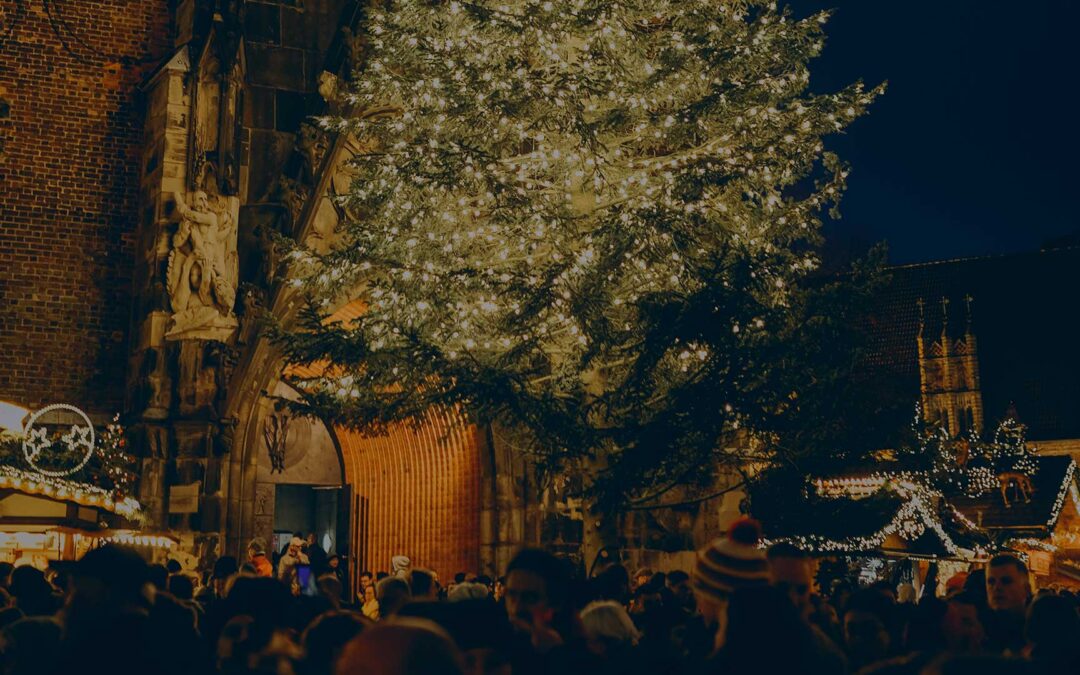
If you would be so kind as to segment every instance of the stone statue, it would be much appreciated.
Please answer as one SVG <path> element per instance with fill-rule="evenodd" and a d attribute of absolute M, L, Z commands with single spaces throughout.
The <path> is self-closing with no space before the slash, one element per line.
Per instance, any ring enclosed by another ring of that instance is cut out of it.
<path fill-rule="evenodd" d="M 166 338 L 172 340 L 198 339 L 227 342 L 239 325 L 234 310 L 238 280 L 237 223 L 229 199 L 216 199 L 212 202 L 206 192 L 198 191 L 192 195 L 193 204 L 189 206 L 179 192 L 174 195 L 181 220 L 173 240 L 167 268 L 167 288 L 173 312 Z"/>

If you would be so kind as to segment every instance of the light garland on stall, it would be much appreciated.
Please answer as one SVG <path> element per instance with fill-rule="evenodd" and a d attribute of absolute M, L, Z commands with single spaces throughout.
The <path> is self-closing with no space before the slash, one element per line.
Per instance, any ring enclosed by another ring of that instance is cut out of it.
<path fill-rule="evenodd" d="M 1005 546 L 1017 549 L 1024 548 L 1038 551 L 1054 553 L 1058 551 L 1059 547 L 1052 543 L 1043 540 L 1032 538 L 1021 538 L 1009 540 Z"/>
<path fill-rule="evenodd" d="M 1064 506 L 1066 496 L 1071 493 L 1073 497 L 1073 503 L 1080 513 L 1080 494 L 1077 494 L 1077 489 L 1075 480 L 1076 470 L 1076 463 L 1071 460 L 1066 471 L 1065 479 L 1062 483 L 1051 510 L 1051 515 L 1045 526 L 1052 529 L 1056 523 Z"/>
<path fill-rule="evenodd" d="M 126 531 L 119 531 L 102 537 L 91 537 L 101 542 L 131 546 L 139 546 L 157 548 L 172 549 L 177 545 L 177 541 L 169 536 L 140 534 L 136 532 Z"/>
<path fill-rule="evenodd" d="M 838 540 L 816 535 L 803 535 L 767 540 L 766 545 L 783 541 L 797 545 L 805 549 L 833 553 L 868 551 L 877 548 L 891 535 L 895 534 L 908 541 L 916 540 L 929 529 L 937 535 L 948 552 L 953 555 L 964 554 L 962 550 L 948 534 L 930 506 L 935 496 L 933 492 L 924 486 L 905 480 L 891 482 L 896 493 L 907 501 L 899 508 L 889 523 L 872 535 Z M 859 490 L 877 479 L 871 478 L 836 479 L 834 484 L 846 483 Z"/>
<path fill-rule="evenodd" d="M 10 466 L 0 464 L 0 488 L 12 488 L 28 494 L 36 494 L 56 499 L 70 501 L 84 506 L 100 508 L 129 519 L 134 518 L 141 512 L 141 506 L 138 501 L 131 497 L 116 498 L 112 492 L 93 485 L 23 470 Z"/>

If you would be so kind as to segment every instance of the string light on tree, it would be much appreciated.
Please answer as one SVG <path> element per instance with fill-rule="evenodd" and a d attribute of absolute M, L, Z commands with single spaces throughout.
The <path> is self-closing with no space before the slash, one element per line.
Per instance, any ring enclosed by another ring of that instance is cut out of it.
<path fill-rule="evenodd" d="M 756 380 L 768 353 L 777 359 L 807 325 L 799 319 L 806 276 L 817 268 L 820 213 L 838 203 L 849 170 L 821 142 L 862 115 L 878 93 L 856 84 L 834 93 L 808 93 L 809 61 L 822 50 L 825 13 L 799 19 L 773 2 L 758 0 L 517 0 L 510 2 L 438 2 L 402 0 L 368 13 L 361 64 L 340 91 L 343 114 L 320 120 L 327 131 L 352 135 L 366 150 L 351 160 L 353 186 L 337 199 L 346 219 L 328 253 L 298 245 L 290 254 L 289 282 L 310 298 L 306 322 L 297 330 L 278 328 L 277 335 L 293 363 L 334 363 L 319 376 L 300 383 L 307 406 L 325 417 L 368 428 L 423 415 L 431 406 L 466 404 L 481 417 L 523 431 L 537 453 L 558 464 L 572 455 L 603 463 L 606 473 L 625 466 L 643 481 L 662 481 L 715 455 L 722 434 L 763 427 L 791 404 L 794 387 Z M 700 428 L 680 432 L 695 387 L 724 404 L 695 417 Z M 356 298 L 361 288 L 366 311 L 346 325 L 325 322 L 333 309 Z"/>

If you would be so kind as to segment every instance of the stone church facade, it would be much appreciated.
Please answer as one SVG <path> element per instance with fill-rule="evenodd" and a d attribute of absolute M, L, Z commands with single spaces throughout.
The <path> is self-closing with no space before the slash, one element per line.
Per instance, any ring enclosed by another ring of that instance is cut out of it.
<path fill-rule="evenodd" d="M 284 415 L 276 401 L 297 395 L 282 382 L 283 359 L 258 333 L 258 318 L 266 311 L 287 322 L 300 300 L 274 277 L 279 268 L 275 236 L 328 242 L 340 215 L 327 197 L 346 188 L 350 177 L 339 168 L 355 148 L 349 139 L 325 135 L 304 120 L 326 109 L 320 92 L 350 67 L 351 39 L 365 3 L 349 0 L 88 0 L 60 4 L 30 0 L 0 12 L 0 95 L 11 104 L 0 130 L 0 401 L 30 410 L 55 401 L 76 404 L 101 423 L 121 412 L 140 458 L 139 497 L 147 517 L 146 529 L 172 533 L 204 566 L 220 554 L 242 555 L 252 538 L 272 544 L 277 487 L 291 484 L 338 490 L 336 528 L 326 543 L 349 557 L 351 571 L 387 568 L 391 555 L 404 554 L 446 576 L 462 570 L 497 572 L 515 549 L 542 536 L 535 506 L 543 497 L 525 478 L 527 471 L 491 435 L 448 413 L 434 414 L 420 426 L 375 438 Z M 173 496 L 195 491 L 197 507 L 179 509 Z"/>

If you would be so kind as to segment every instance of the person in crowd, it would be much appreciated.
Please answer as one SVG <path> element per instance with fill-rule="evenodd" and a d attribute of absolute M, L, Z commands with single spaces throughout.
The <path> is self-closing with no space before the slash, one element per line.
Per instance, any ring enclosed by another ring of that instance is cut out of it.
<path fill-rule="evenodd" d="M 978 599 L 971 593 L 963 590 L 957 593 L 948 595 L 946 599 L 947 609 L 942 620 L 942 631 L 946 649 L 956 653 L 977 653 L 982 650 L 986 639 L 986 635 L 980 616 Z"/>
<path fill-rule="evenodd" d="M 359 583 L 358 596 L 363 597 L 363 591 L 369 586 L 373 586 L 377 581 L 371 571 L 365 570 L 361 572 L 359 579 Z"/>
<path fill-rule="evenodd" d="M 388 572 L 380 570 L 375 573 L 374 582 L 375 584 L 382 580 L 390 576 Z"/>
<path fill-rule="evenodd" d="M 312 532 L 306 538 L 303 550 L 309 561 L 311 567 L 312 573 L 316 578 L 325 574 L 328 569 L 328 555 L 319 542 L 318 542 L 316 533 Z"/>
<path fill-rule="evenodd" d="M 286 583 L 294 595 L 299 595 L 302 590 L 299 572 L 299 565 L 309 565 L 309 559 L 303 551 L 303 539 L 294 536 L 290 541 L 285 553 L 278 562 L 277 579 Z"/>
<path fill-rule="evenodd" d="M 39 616 L 51 616 L 59 608 L 59 603 L 53 592 L 52 586 L 46 581 L 44 573 L 32 566 L 22 566 L 14 569 L 10 576 L 9 588 L 13 604 L 21 610 L 26 617 Z"/>
<path fill-rule="evenodd" d="M 842 663 L 825 657 L 816 648 L 809 625 L 791 602 L 788 594 L 776 588 L 760 584 L 749 584 L 735 588 L 726 603 L 722 634 L 717 640 L 718 649 L 707 661 L 702 673 L 706 675 L 726 675 L 730 673 L 797 673 L 809 675 L 838 675 L 844 672 Z"/>
<path fill-rule="evenodd" d="M 843 616 L 843 633 L 846 653 L 851 671 L 856 672 L 863 667 L 892 656 L 893 642 L 892 632 L 893 628 L 894 603 L 891 596 L 872 586 L 855 592 L 849 599 Z"/>
<path fill-rule="evenodd" d="M 447 633 L 435 623 L 424 619 L 400 618 L 367 628 L 345 646 L 337 665 L 336 674 L 341 675 L 464 675 L 464 664 L 461 654 Z"/>
<path fill-rule="evenodd" d="M 802 619 L 808 623 L 814 639 L 815 650 L 823 660 L 830 660 L 846 668 L 846 658 L 834 640 L 839 628 L 834 622 L 832 615 L 818 603 L 814 603 L 814 562 L 804 551 L 789 543 L 776 543 L 767 550 L 766 557 L 768 564 L 770 585 L 786 594 Z"/>
<path fill-rule="evenodd" d="M 645 672 L 639 668 L 641 663 L 636 657 L 634 649 L 640 639 L 641 635 L 623 605 L 611 600 L 603 600 L 590 603 L 579 613 L 587 647 L 600 661 L 600 666 L 595 672 L 615 674 Z"/>
<path fill-rule="evenodd" d="M 447 590 L 448 594 L 457 585 L 466 582 L 467 576 L 465 572 L 459 572 L 454 575 L 452 582 L 448 585 Z"/>
<path fill-rule="evenodd" d="M 410 592 L 413 600 L 433 600 L 437 598 L 439 594 L 439 590 L 437 580 L 435 573 L 430 570 L 419 568 L 411 568 L 406 578 L 410 586 Z"/>
<path fill-rule="evenodd" d="M 61 626 L 53 617 L 38 617 L 24 618 L 4 627 L 0 635 L 0 671 L 5 675 L 47 675 L 58 674 L 61 637 Z"/>
<path fill-rule="evenodd" d="M 494 580 L 492 596 L 495 601 L 499 603 L 503 601 L 505 593 L 505 576 L 499 576 Z"/>
<path fill-rule="evenodd" d="M 345 583 L 346 570 L 342 562 L 341 556 L 335 553 L 330 555 L 327 559 L 327 572 L 337 577 L 344 589 Z"/>
<path fill-rule="evenodd" d="M 409 557 L 402 555 L 398 555 L 391 558 L 391 568 L 390 575 L 404 578 L 407 574 L 411 565 L 411 561 Z"/>
<path fill-rule="evenodd" d="M 965 572 L 958 572 L 952 576 L 946 581 L 945 591 L 946 599 L 964 592 L 966 582 L 969 574 Z"/>
<path fill-rule="evenodd" d="M 379 620 L 380 616 L 380 604 L 376 596 L 376 587 L 369 585 L 363 588 L 363 595 L 361 609 L 362 615 L 373 621 Z"/>
<path fill-rule="evenodd" d="M 671 593 L 675 606 L 685 611 L 693 613 L 696 609 L 689 574 L 682 570 L 674 570 L 667 575 L 666 585 Z"/>
<path fill-rule="evenodd" d="M 25 614 L 18 608 L 13 606 L 5 606 L 0 611 L 0 629 L 1 629 L 21 619 L 25 618 Z"/>
<path fill-rule="evenodd" d="M 170 557 L 167 561 L 165 566 L 167 571 L 170 575 L 175 574 L 182 572 L 183 568 L 180 562 Z"/>
<path fill-rule="evenodd" d="M 13 564 L 8 562 L 0 562 L 0 589 L 7 590 L 10 580 L 11 573 L 13 572 L 14 568 Z"/>
<path fill-rule="evenodd" d="M 1024 626 L 1027 608 L 1032 596 L 1031 587 L 1026 564 L 1017 557 L 1007 554 L 1000 554 L 991 559 L 985 573 L 985 593 L 990 612 L 988 618 L 987 630 L 989 643 L 992 650 L 1009 655 L 1018 655 L 1025 645 Z"/>
<path fill-rule="evenodd" d="M 90 654 L 97 670 L 115 675 L 158 673 L 165 675 L 183 675 L 206 672 L 207 668 L 198 645 L 194 613 L 180 606 L 167 592 L 146 593 L 149 568 L 134 550 L 109 544 L 88 552 L 75 567 L 66 604 L 61 614 L 63 637 L 60 647 L 59 668 L 60 672 L 83 672 Z M 124 648 L 103 649 L 102 645 L 113 644 L 117 636 L 124 636 Z"/>
<path fill-rule="evenodd" d="M 398 577 L 386 577 L 374 586 L 379 618 L 393 616 L 402 607 L 411 600 L 411 593 L 409 585 L 405 580 Z"/>
<path fill-rule="evenodd" d="M 1080 673 L 1080 615 L 1073 599 L 1052 594 L 1037 598 L 1028 609 L 1025 633 L 1027 644 L 1023 651 L 1030 658 L 1041 673 Z"/>
<path fill-rule="evenodd" d="M 512 655 L 514 674 L 571 671 L 584 667 L 584 661 L 588 654 L 582 639 L 570 595 L 571 581 L 569 573 L 564 563 L 548 552 L 537 549 L 522 549 L 507 566 L 504 605 L 509 620 L 518 637 Z"/>
<path fill-rule="evenodd" d="M 372 621 L 354 612 L 346 611 L 333 611 L 322 614 L 307 626 L 302 635 L 301 640 L 304 656 L 297 675 L 333 675 L 337 663 L 345 646 L 365 629 L 373 625 Z"/>
<path fill-rule="evenodd" d="M 182 573 L 174 573 L 168 578 L 167 587 L 168 592 L 178 600 L 183 601 L 192 601 L 194 598 L 194 583 L 192 579 L 189 575 Z"/>
<path fill-rule="evenodd" d="M 248 562 L 253 566 L 256 577 L 274 577 L 274 568 L 266 553 L 266 549 L 265 545 L 261 539 L 252 539 L 247 546 L 247 552 Z"/>
<path fill-rule="evenodd" d="M 648 568 L 644 567 L 636 570 L 633 576 L 633 583 L 631 591 L 643 586 L 649 582 L 653 575 L 653 571 Z"/>
<path fill-rule="evenodd" d="M 473 599 L 485 599 L 489 597 L 489 588 L 484 584 L 473 582 L 464 581 L 455 585 L 447 594 L 447 599 L 451 602 L 458 602 Z"/>
<path fill-rule="evenodd" d="M 814 585 L 813 562 L 800 548 L 788 543 L 778 543 L 768 549 L 766 555 L 768 565 L 770 585 L 788 594 L 789 599 L 803 617 L 807 617 L 812 610 L 811 598 Z"/>
<path fill-rule="evenodd" d="M 594 578 L 593 583 L 595 594 L 598 599 L 614 600 L 623 604 L 628 604 L 632 598 L 630 574 L 624 566 L 617 563 L 608 565 Z"/>
<path fill-rule="evenodd" d="M 768 565 L 765 553 L 758 546 L 761 533 L 759 522 L 749 518 L 741 518 L 732 523 L 725 537 L 717 538 L 698 552 L 692 576 L 692 584 L 699 613 L 705 629 L 703 634 L 711 637 L 708 645 L 700 644 L 701 630 L 691 649 L 700 658 L 702 652 L 713 653 L 720 649 L 726 632 L 727 604 L 731 594 L 737 589 L 752 586 L 765 586 L 768 582 Z"/>
<path fill-rule="evenodd" d="M 196 595 L 196 599 L 205 611 L 209 611 L 215 603 L 224 598 L 227 592 L 227 586 L 231 578 L 237 574 L 239 570 L 236 557 L 230 556 L 222 556 L 215 561 L 209 581 Z"/>
<path fill-rule="evenodd" d="M 323 599 L 335 610 L 341 609 L 343 587 L 341 582 L 335 574 L 327 573 L 319 577 L 316 581 L 316 585 L 319 596 Z"/>
<path fill-rule="evenodd" d="M 148 581 L 153 587 L 159 591 L 167 591 L 168 579 L 169 574 L 166 566 L 161 564 L 151 564 L 148 569 Z"/>

